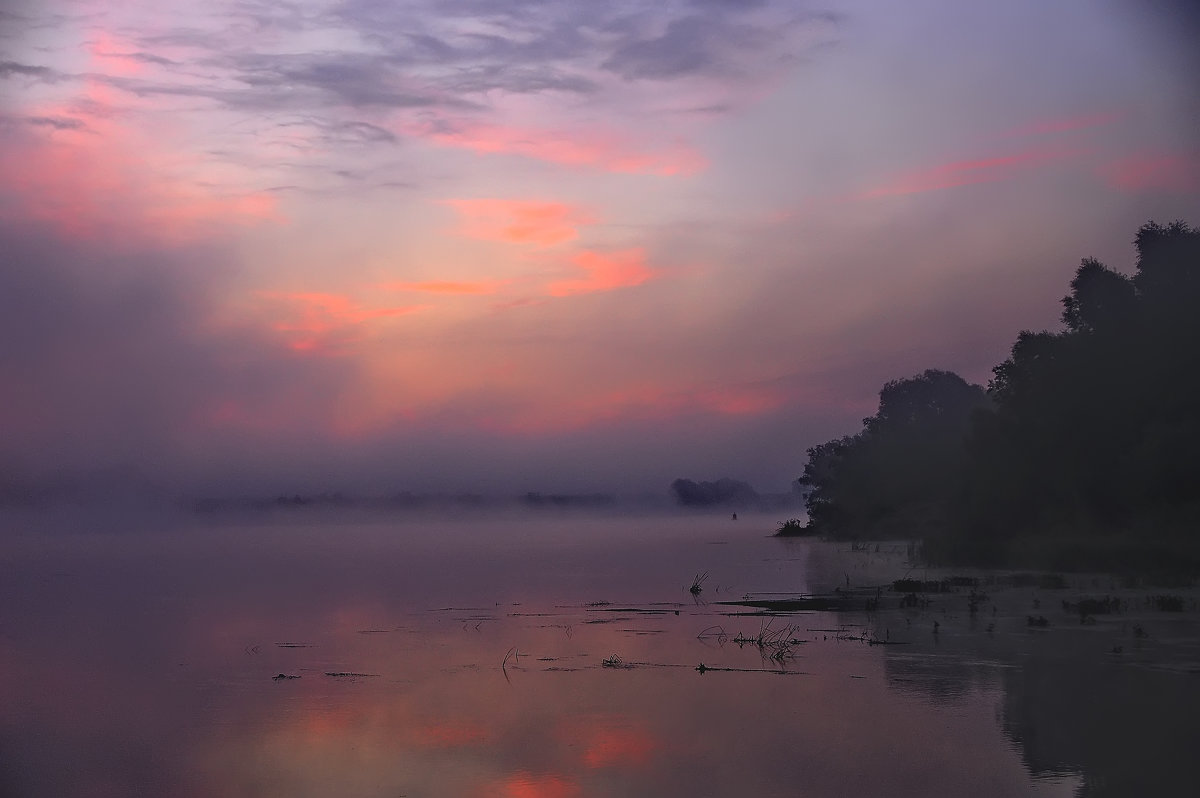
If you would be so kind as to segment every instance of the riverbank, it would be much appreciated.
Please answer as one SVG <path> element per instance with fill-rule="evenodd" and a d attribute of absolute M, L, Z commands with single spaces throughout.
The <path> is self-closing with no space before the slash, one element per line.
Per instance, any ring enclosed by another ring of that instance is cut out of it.
<path fill-rule="evenodd" d="M 1064 533 L 1026 536 L 1004 541 L 990 541 L 962 538 L 928 538 L 920 545 L 920 556 L 929 563 L 941 566 L 972 566 L 990 568 L 1016 568 L 1077 573 L 1112 573 L 1131 581 L 1167 585 L 1187 585 L 1195 583 L 1200 576 L 1200 543 L 1191 536 L 1136 537 L 1128 535 Z"/>
<path fill-rule="evenodd" d="M 813 542 L 808 553 L 807 577 L 814 593 L 836 593 L 850 598 L 842 606 L 865 613 L 864 627 L 873 638 L 894 641 L 938 640 L 975 638 L 975 645 L 993 649 L 996 639 L 1055 631 L 1064 652 L 1094 656 L 1124 655 L 1155 667 L 1200 674 L 1200 641 L 1195 637 L 1200 608 L 1200 589 L 1194 584 L 1164 584 L 1109 572 L 1069 572 L 1046 570 L 932 566 L 915 558 L 916 545 L 892 541 L 840 543 Z"/>
<path fill-rule="evenodd" d="M 905 545 L 915 563 L 944 568 L 973 568 L 1115 574 L 1129 582 L 1168 586 L 1187 586 L 1200 582 L 1200 540 L 1186 528 L 1171 534 L 1156 533 L 1153 529 L 1141 534 L 1089 530 L 1018 536 L 1006 539 L 940 534 L 902 536 L 883 534 L 866 542 L 862 540 L 842 540 L 825 534 L 808 524 L 802 525 L 794 520 L 780 524 L 776 537 L 819 539 L 847 546 Z"/>

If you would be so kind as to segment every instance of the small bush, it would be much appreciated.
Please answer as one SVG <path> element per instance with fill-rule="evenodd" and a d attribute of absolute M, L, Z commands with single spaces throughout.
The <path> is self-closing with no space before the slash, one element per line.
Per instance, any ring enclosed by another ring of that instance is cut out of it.
<path fill-rule="evenodd" d="M 797 518 L 790 518 L 780 523 L 775 534 L 782 536 L 800 535 L 809 534 L 811 531 L 804 522 Z"/>

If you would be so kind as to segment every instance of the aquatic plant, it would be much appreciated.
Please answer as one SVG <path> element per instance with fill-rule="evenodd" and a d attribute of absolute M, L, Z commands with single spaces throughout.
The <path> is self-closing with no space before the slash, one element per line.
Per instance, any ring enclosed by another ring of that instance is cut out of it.
<path fill-rule="evenodd" d="M 760 628 L 757 635 L 749 636 L 739 633 L 732 641 L 740 646 L 749 645 L 755 646 L 763 657 L 780 662 L 793 656 L 793 647 L 806 642 L 795 635 L 799 632 L 799 627 L 792 625 L 787 625 L 780 629 L 772 629 L 770 621 L 764 619 L 760 624 Z"/>

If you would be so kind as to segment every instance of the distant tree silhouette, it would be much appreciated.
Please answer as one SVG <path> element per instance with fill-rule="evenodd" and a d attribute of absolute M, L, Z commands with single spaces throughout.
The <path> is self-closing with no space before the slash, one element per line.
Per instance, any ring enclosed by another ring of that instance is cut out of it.
<path fill-rule="evenodd" d="M 759 498 L 758 493 L 747 483 L 725 477 L 714 482 L 705 481 L 701 482 L 681 478 L 672 481 L 671 490 L 679 504 L 686 506 L 746 506 L 754 504 Z"/>

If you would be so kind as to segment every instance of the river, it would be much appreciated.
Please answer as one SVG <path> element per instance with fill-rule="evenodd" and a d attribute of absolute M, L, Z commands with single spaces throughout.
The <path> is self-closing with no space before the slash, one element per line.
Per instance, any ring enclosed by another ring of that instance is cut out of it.
<path fill-rule="evenodd" d="M 6 517 L 0 554 L 0 794 L 16 796 L 388 796 L 555 798 L 566 796 L 1049 796 L 1192 795 L 1200 700 L 1200 631 L 1194 590 L 1129 585 L 1104 577 L 1067 577 L 1059 584 L 1005 574 L 965 572 L 949 592 L 908 593 L 891 590 L 896 577 L 933 581 L 951 576 L 913 566 L 903 544 L 850 545 L 768 537 L 779 518 L 752 515 L 604 517 L 552 512 L 377 516 L 292 511 L 233 518 L 172 517 L 134 523 Z M 814 594 L 832 597 L 839 609 L 773 611 L 769 602 Z M 1111 598 L 1114 611 L 1083 618 L 1072 606 L 1084 597 Z"/>

